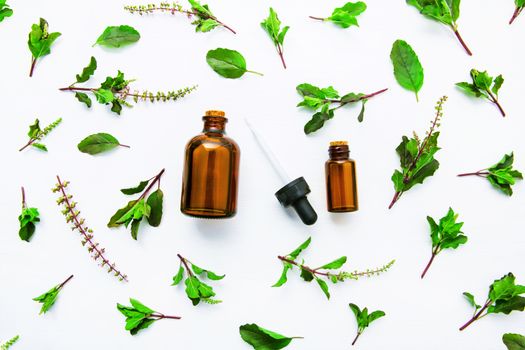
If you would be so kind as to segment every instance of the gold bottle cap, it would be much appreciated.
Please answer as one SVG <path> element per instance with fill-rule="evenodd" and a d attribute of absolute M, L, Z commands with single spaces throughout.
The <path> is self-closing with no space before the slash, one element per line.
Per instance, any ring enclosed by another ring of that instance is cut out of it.
<path fill-rule="evenodd" d="M 348 145 L 348 142 L 346 141 L 332 141 L 331 143 L 330 141 L 330 146 L 341 146 Z"/>
<path fill-rule="evenodd" d="M 223 117 L 225 116 L 225 112 L 224 111 L 216 110 L 209 110 L 205 112 L 205 116 L 208 117 Z"/>

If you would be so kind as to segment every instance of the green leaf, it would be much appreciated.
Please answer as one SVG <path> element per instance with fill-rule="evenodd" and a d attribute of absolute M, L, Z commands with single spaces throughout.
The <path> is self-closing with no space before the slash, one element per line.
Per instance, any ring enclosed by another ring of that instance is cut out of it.
<path fill-rule="evenodd" d="M 145 180 L 147 181 L 142 181 L 135 187 L 128 188 L 122 189 L 121 190 L 122 193 L 127 195 L 131 195 L 142 192 L 148 184 L 150 180 Z"/>
<path fill-rule="evenodd" d="M 432 176 L 439 167 L 439 163 L 436 159 L 431 159 L 410 177 L 408 184 L 406 184 L 405 188 L 406 190 L 411 188 L 417 184 L 422 184 L 426 178 Z"/>
<path fill-rule="evenodd" d="M 525 293 L 525 286 L 517 285 L 515 283 L 515 277 L 511 272 L 499 279 L 494 281 L 490 288 L 489 295 L 489 299 L 494 302 L 496 302 L 499 300 L 508 300 L 514 297 Z"/>
<path fill-rule="evenodd" d="M 79 102 L 84 103 L 89 109 L 92 105 L 92 101 L 91 98 L 89 98 L 87 94 L 79 92 L 76 92 L 75 95 Z"/>
<path fill-rule="evenodd" d="M 92 56 L 88 65 L 83 70 L 81 74 L 77 74 L 76 77 L 76 82 L 79 83 L 87 82 L 97 69 L 97 63 L 96 58 Z"/>
<path fill-rule="evenodd" d="M 323 280 L 319 278 L 316 277 L 315 279 L 325 295 L 326 295 L 327 299 L 330 299 L 330 294 L 329 292 L 327 283 Z"/>
<path fill-rule="evenodd" d="M 35 224 L 40 221 L 38 209 L 36 208 L 23 208 L 21 213 L 18 218 L 20 225 L 19 233 L 19 237 L 23 240 L 28 242 L 34 233 L 36 228 Z"/>
<path fill-rule="evenodd" d="M 194 306 L 198 304 L 200 300 L 199 287 L 201 283 L 197 278 L 193 276 L 189 276 L 185 281 L 186 288 L 185 290 L 188 297 L 192 302 Z"/>
<path fill-rule="evenodd" d="M 508 315 L 513 311 L 519 311 L 521 312 L 525 310 L 525 298 L 520 296 L 515 296 L 507 300 L 498 300 L 495 305 L 491 306 L 487 309 L 487 313 L 503 313 Z"/>
<path fill-rule="evenodd" d="M 364 119 L 365 105 L 368 100 L 367 99 L 363 99 L 365 100 L 362 100 L 362 106 L 360 112 L 358 116 L 358 122 L 363 122 Z"/>
<path fill-rule="evenodd" d="M 368 318 L 368 322 L 369 324 L 378 319 L 385 316 L 386 315 L 385 312 L 381 311 L 380 309 L 369 314 Z"/>
<path fill-rule="evenodd" d="M 138 235 L 138 231 L 140 226 L 141 219 L 133 219 L 131 222 L 131 235 L 134 240 L 137 240 Z"/>
<path fill-rule="evenodd" d="M 283 269 L 281 275 L 279 279 L 272 287 L 279 287 L 283 285 L 287 282 L 287 273 L 291 268 L 290 264 L 288 263 L 284 263 Z"/>
<path fill-rule="evenodd" d="M 518 334 L 512 334 L 508 333 L 503 335 L 502 339 L 508 350 L 525 350 L 525 336 Z"/>
<path fill-rule="evenodd" d="M 60 291 L 57 286 L 56 286 L 51 289 L 45 293 L 37 297 L 33 298 L 33 300 L 38 302 L 42 304 L 41 309 L 39 314 L 42 314 L 47 312 L 55 303 L 58 295 Z"/>
<path fill-rule="evenodd" d="M 480 308 L 481 308 L 481 306 L 477 304 L 474 297 L 471 293 L 467 292 L 464 292 L 463 294 L 471 306 L 473 306 L 476 310 Z"/>
<path fill-rule="evenodd" d="M 112 104 L 111 111 L 119 115 L 121 114 L 122 108 L 122 104 L 120 100 L 119 100 L 116 99 L 111 102 Z"/>
<path fill-rule="evenodd" d="M 6 18 L 12 16 L 13 12 L 13 10 L 6 4 L 6 0 L 0 0 L 0 22 L 1 22 Z"/>
<path fill-rule="evenodd" d="M 196 28 L 195 28 L 197 32 L 208 32 L 220 25 L 220 23 L 213 19 L 205 19 L 207 20 L 202 20 L 198 22 Z"/>
<path fill-rule="evenodd" d="M 222 76 L 226 78 L 233 79 L 239 78 L 244 75 L 247 71 L 246 66 L 246 62 L 243 56 L 237 51 L 224 48 L 217 48 L 217 49 L 208 51 L 206 58 L 208 65 L 217 73 Z"/>
<path fill-rule="evenodd" d="M 151 211 L 147 219 L 149 224 L 154 227 L 158 227 L 161 222 L 163 211 L 163 193 L 160 188 L 150 194 L 147 200 L 147 204 L 151 207 Z"/>
<path fill-rule="evenodd" d="M 38 59 L 51 53 L 51 47 L 54 42 L 57 38 L 61 36 L 61 33 L 57 32 L 51 33 L 48 32 L 48 25 L 47 21 L 42 18 L 40 18 L 39 24 L 33 24 L 31 30 L 29 34 L 28 45 L 34 59 Z"/>
<path fill-rule="evenodd" d="M 456 83 L 456 86 L 460 88 L 466 94 L 474 97 L 478 97 L 485 96 L 483 92 L 478 89 L 474 84 L 472 84 L 465 82 L 459 82 L 461 83 Z"/>
<path fill-rule="evenodd" d="M 89 154 L 93 155 L 109 151 L 119 146 L 120 144 L 118 140 L 110 134 L 104 133 L 98 133 L 89 136 L 83 139 L 77 146 L 80 152 Z"/>
<path fill-rule="evenodd" d="M 441 244 L 441 248 L 444 249 L 450 248 L 454 249 L 458 248 L 459 245 L 465 244 L 468 240 L 467 236 L 461 235 L 460 236 L 454 237 L 445 238 L 442 242 Z"/>
<path fill-rule="evenodd" d="M 503 75 L 499 75 L 495 78 L 494 83 L 494 84 L 492 88 L 492 92 L 497 96 L 498 96 L 499 91 L 504 82 L 504 78 L 501 76 Z"/>
<path fill-rule="evenodd" d="M 48 151 L 47 147 L 43 144 L 39 143 L 33 143 L 31 146 L 40 150 L 46 152 Z"/>
<path fill-rule="evenodd" d="M 404 178 L 403 174 L 399 171 L 397 170 L 395 170 L 391 178 L 392 182 L 394 183 L 394 187 L 396 192 L 401 192 L 405 191 L 405 187 Z"/>
<path fill-rule="evenodd" d="M 124 207 L 118 210 L 117 211 L 110 219 L 110 220 L 107 225 L 109 227 L 117 227 L 121 225 L 122 225 L 122 218 L 126 217 L 126 219 L 127 219 L 133 215 L 128 213 L 133 212 L 133 210 L 136 204 L 137 204 L 137 200 L 133 200 L 128 202 L 128 204 Z"/>
<path fill-rule="evenodd" d="M 127 25 L 121 25 L 119 26 L 108 26 L 100 36 L 97 40 L 94 45 L 99 45 L 107 47 L 118 48 L 129 45 L 136 42 L 141 38 L 139 32 L 132 27 Z"/>
<path fill-rule="evenodd" d="M 130 302 L 133 307 L 138 311 L 147 315 L 153 314 L 155 311 L 147 307 L 139 301 L 135 299 L 131 298 L 130 297 Z"/>
<path fill-rule="evenodd" d="M 38 138 L 42 131 L 39 125 L 39 119 L 35 119 L 35 122 L 31 125 L 29 127 L 29 131 L 27 135 L 31 138 Z"/>
<path fill-rule="evenodd" d="M 309 246 L 311 242 L 311 237 L 310 237 L 297 248 L 289 254 L 287 256 L 294 260 L 299 256 L 299 254 Z"/>
<path fill-rule="evenodd" d="M 346 262 L 347 261 L 347 257 L 345 256 L 343 256 L 331 262 L 320 267 L 319 269 L 338 269 L 342 267 Z"/>
<path fill-rule="evenodd" d="M 184 274 L 184 268 L 181 263 L 177 275 L 173 277 L 173 281 L 172 285 L 178 285 L 183 278 Z"/>
<path fill-rule="evenodd" d="M 481 72 L 475 69 L 472 69 L 470 73 L 471 77 L 473 80 L 474 85 L 479 89 L 484 90 L 489 90 L 493 82 L 493 78 L 485 71 Z"/>
<path fill-rule="evenodd" d="M 333 110 L 329 110 L 328 112 L 318 112 L 313 115 L 310 121 L 309 121 L 305 124 L 304 129 L 305 134 L 309 134 L 314 132 L 320 129 L 324 126 L 325 121 L 326 121 L 333 118 L 334 114 Z"/>
<path fill-rule="evenodd" d="M 350 302 L 349 306 L 352 311 L 354 314 L 356 318 L 356 320 L 359 319 L 361 312 L 360 308 L 355 304 L 351 303 Z"/>
<path fill-rule="evenodd" d="M 418 101 L 418 93 L 423 85 L 424 79 L 424 71 L 417 55 L 408 43 L 402 40 L 396 40 L 393 45 L 390 56 L 394 67 L 394 74 L 397 81 L 402 87 L 411 91 L 415 92 L 416 98 Z"/>
<path fill-rule="evenodd" d="M 313 280 L 314 278 L 314 277 L 313 273 L 308 270 L 301 267 L 301 272 L 300 277 L 303 278 L 304 281 L 309 282 Z"/>
<path fill-rule="evenodd" d="M 107 104 L 112 102 L 116 99 L 112 91 L 107 89 L 101 88 L 100 89 L 93 91 L 98 102 L 102 104 Z"/>
<path fill-rule="evenodd" d="M 360 1 L 355 3 L 348 2 L 342 7 L 334 9 L 332 15 L 324 20 L 330 21 L 339 26 L 343 28 L 347 28 L 351 26 L 359 26 L 356 17 L 365 11 L 367 8 L 366 4 Z"/>
<path fill-rule="evenodd" d="M 241 337 L 245 342 L 249 344 L 256 350 L 276 350 L 281 349 L 289 345 L 294 338 L 288 337 L 282 335 L 258 326 L 259 325 L 253 324 L 246 324 L 239 327 Z"/>
<path fill-rule="evenodd" d="M 264 20 L 261 23 L 262 28 L 265 30 L 270 37 L 274 43 L 275 45 L 280 44 L 279 39 L 279 35 L 281 22 L 278 17 L 277 13 L 270 6 L 269 13 L 269 17 Z"/>

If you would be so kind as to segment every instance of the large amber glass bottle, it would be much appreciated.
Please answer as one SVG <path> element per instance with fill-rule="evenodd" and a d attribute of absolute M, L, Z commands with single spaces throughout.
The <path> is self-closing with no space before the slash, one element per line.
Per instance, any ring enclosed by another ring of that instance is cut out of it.
<path fill-rule="evenodd" d="M 347 141 L 336 141 L 330 143 L 329 152 L 329 160 L 325 164 L 327 195 L 327 203 L 328 211 L 337 213 L 344 212 L 352 212 L 358 210 L 357 186 L 355 161 L 349 158 L 349 147 Z"/>
<path fill-rule="evenodd" d="M 207 111 L 203 117 L 204 125 L 203 132 L 189 141 L 186 148 L 181 201 L 181 210 L 185 215 L 204 218 L 226 218 L 234 216 L 236 212 L 238 180 L 240 153 L 238 145 L 231 139 L 225 136 L 225 126 L 227 119 L 223 111 Z"/>

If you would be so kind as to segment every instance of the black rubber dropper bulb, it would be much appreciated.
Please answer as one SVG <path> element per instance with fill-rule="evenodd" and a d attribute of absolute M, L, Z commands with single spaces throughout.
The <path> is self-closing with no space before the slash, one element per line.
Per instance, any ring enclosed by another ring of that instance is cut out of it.
<path fill-rule="evenodd" d="M 252 126 L 246 118 L 245 121 L 247 125 L 253 133 L 258 144 L 276 172 L 286 185 L 276 192 L 275 195 L 284 208 L 292 206 L 304 224 L 311 225 L 315 223 L 318 217 L 315 211 L 307 199 L 307 195 L 311 192 L 308 184 L 304 178 L 300 177 L 292 181 L 282 167 L 277 159 L 257 132 Z"/>

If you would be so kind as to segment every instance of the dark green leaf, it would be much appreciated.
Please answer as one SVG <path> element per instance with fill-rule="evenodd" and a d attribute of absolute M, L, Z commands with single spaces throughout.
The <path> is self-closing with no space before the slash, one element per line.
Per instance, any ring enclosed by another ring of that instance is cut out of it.
<path fill-rule="evenodd" d="M 241 337 L 245 342 L 249 344 L 256 350 L 276 350 L 281 349 L 289 345 L 293 338 L 284 336 L 261 327 L 255 324 L 246 324 L 239 327 Z"/>
<path fill-rule="evenodd" d="M 142 181 L 135 187 L 128 188 L 122 189 L 121 190 L 122 193 L 127 195 L 131 195 L 142 192 L 148 184 L 150 180 L 145 180 L 147 181 Z"/>
<path fill-rule="evenodd" d="M 520 296 L 515 296 L 507 300 L 497 300 L 494 306 L 490 306 L 487 310 L 488 313 L 500 313 L 509 314 L 514 311 L 519 311 L 521 312 L 525 310 L 525 298 Z"/>
<path fill-rule="evenodd" d="M 121 225 L 122 223 L 122 218 L 126 216 L 127 217 L 129 216 L 128 213 L 133 210 L 133 209 L 137 203 L 137 200 L 133 200 L 128 202 L 128 204 L 124 207 L 118 210 L 117 211 L 110 219 L 110 220 L 107 225 L 109 227 L 117 227 Z"/>
<path fill-rule="evenodd" d="M 99 37 L 94 45 L 99 45 L 107 47 L 115 48 L 119 48 L 137 42 L 140 38 L 139 32 L 132 27 L 127 25 L 122 25 L 118 26 L 108 26 L 104 31 Z"/>
<path fill-rule="evenodd" d="M 314 278 L 314 277 L 313 273 L 303 268 L 301 268 L 301 272 L 300 277 L 303 278 L 304 281 L 309 282 L 313 280 Z"/>
<path fill-rule="evenodd" d="M 131 222 L 131 235 L 134 240 L 137 240 L 138 235 L 138 231 L 140 226 L 141 219 L 133 219 Z"/>
<path fill-rule="evenodd" d="M 525 336 L 518 334 L 512 334 L 508 333 L 503 335 L 502 339 L 508 350 L 525 350 Z"/>
<path fill-rule="evenodd" d="M 83 153 L 87 153 L 91 155 L 102 153 L 114 149 L 120 145 L 119 141 L 111 135 L 106 133 L 98 133 L 89 136 L 82 140 L 78 145 L 78 149 Z"/>
<path fill-rule="evenodd" d="M 163 211 L 163 193 L 160 188 L 150 194 L 147 200 L 147 204 L 151 207 L 151 212 L 147 219 L 149 224 L 154 227 L 158 227 L 161 222 Z"/>
<path fill-rule="evenodd" d="M 84 103 L 89 109 L 92 105 L 92 101 L 91 98 L 89 98 L 87 94 L 79 92 L 77 92 L 76 91 L 75 96 L 81 103 Z"/>
<path fill-rule="evenodd" d="M 97 63 L 96 58 L 92 56 L 88 65 L 84 68 L 83 69 L 82 73 L 76 75 L 76 82 L 79 83 L 87 82 L 94 73 L 97 68 Z"/>
<path fill-rule="evenodd" d="M 390 56 L 394 67 L 394 74 L 397 81 L 402 87 L 411 91 L 415 92 L 416 98 L 418 100 L 418 93 L 423 85 L 424 77 L 424 73 L 423 68 L 419 60 L 417 55 L 413 50 L 409 44 L 402 40 L 396 40 L 393 45 Z"/>
<path fill-rule="evenodd" d="M 468 95 L 476 97 L 479 97 L 484 96 L 484 93 L 477 88 L 474 84 L 472 84 L 465 82 L 459 82 L 461 83 L 456 83 L 456 87 L 457 86 L 461 89 Z"/>
<path fill-rule="evenodd" d="M 385 312 L 381 311 L 380 309 L 369 314 L 368 318 L 368 322 L 369 324 L 378 319 L 385 316 L 386 315 Z"/>

